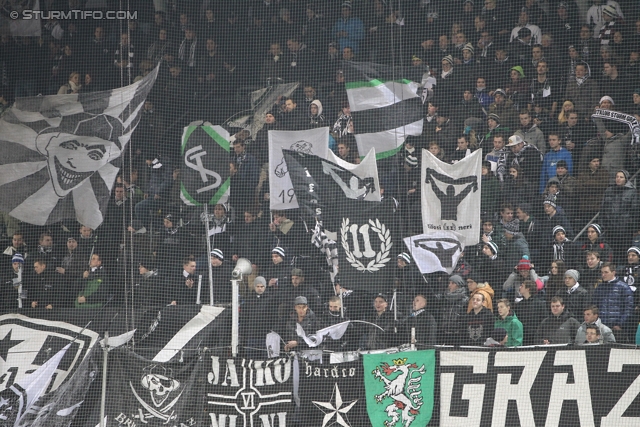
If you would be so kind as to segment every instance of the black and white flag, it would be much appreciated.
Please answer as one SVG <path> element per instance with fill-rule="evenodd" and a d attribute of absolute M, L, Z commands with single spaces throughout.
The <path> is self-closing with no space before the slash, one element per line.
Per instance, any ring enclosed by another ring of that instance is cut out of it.
<path fill-rule="evenodd" d="M 87 318 L 73 319 L 81 314 L 76 312 L 86 310 L 62 310 L 58 313 L 50 313 L 55 316 L 66 317 L 65 321 L 55 321 L 36 318 L 18 314 L 8 314 L 0 316 L 0 364 L 2 371 L 0 378 L 0 392 L 13 382 L 20 382 L 45 364 L 48 360 L 65 347 L 69 346 L 46 390 L 47 394 L 54 391 L 63 384 L 68 377 L 76 370 L 84 358 L 89 354 L 90 350 L 99 341 L 99 333 L 92 328 L 98 326 L 100 319 L 96 319 L 89 328 L 79 325 L 87 325 Z M 49 313 L 33 313 L 34 316 L 38 315 L 45 316 Z M 113 325 L 111 330 L 115 331 L 117 326 Z M 95 313 L 91 313 L 91 317 L 95 317 Z"/>
<path fill-rule="evenodd" d="M 32 406 L 31 410 L 27 411 L 21 422 L 20 427 L 69 427 L 85 400 L 90 387 L 99 373 L 99 358 L 103 355 L 97 350 L 100 346 L 95 346 L 82 362 L 71 378 L 55 391 L 44 395 L 36 402 Z"/>
<path fill-rule="evenodd" d="M 218 345 L 224 345 L 226 341 L 230 341 L 230 331 L 231 311 L 224 308 L 206 305 L 184 305 L 180 306 L 168 306 L 158 310 L 136 313 L 136 320 L 138 327 L 135 335 L 136 349 L 137 353 L 156 362 L 168 362 L 180 355 L 183 350 L 191 353 L 205 347 L 211 348 Z"/>
<path fill-rule="evenodd" d="M 182 139 L 181 155 L 183 156 L 183 162 L 186 167 L 181 169 L 180 175 L 181 181 L 181 198 L 186 204 L 199 206 L 205 204 L 213 205 L 226 202 L 229 195 L 230 178 L 229 169 L 229 133 L 222 127 L 205 124 L 201 126 L 192 125 L 185 127 Z"/>
<path fill-rule="evenodd" d="M 404 78 L 416 72 L 405 67 L 392 67 L 387 65 L 364 62 L 343 61 L 341 65 L 344 74 L 346 90 L 353 119 L 355 136 L 360 154 L 375 148 L 378 159 L 394 155 L 402 146 L 407 135 L 421 135 L 423 126 L 422 99 L 417 95 L 420 84 Z"/>
<path fill-rule="evenodd" d="M 31 409 L 33 405 L 41 395 L 45 393 L 50 383 L 54 378 L 55 373 L 66 352 L 72 346 L 69 344 L 56 353 L 40 367 L 25 377 L 15 382 L 1 392 L 0 393 L 0 427 L 15 427 L 19 426 L 26 413 Z"/>
<path fill-rule="evenodd" d="M 423 232 L 427 234 L 436 231 L 451 231 L 460 234 L 462 243 L 467 246 L 479 243 L 480 229 L 481 182 L 481 150 L 477 150 L 471 155 L 452 165 L 441 161 L 428 151 L 423 149 L 422 158 L 422 183 L 421 187 L 422 205 Z"/>
<path fill-rule="evenodd" d="M 307 334 L 299 323 L 296 326 L 296 334 L 303 339 L 308 346 L 313 348 L 319 346 L 325 339 L 340 340 L 349 327 L 350 321 L 343 322 L 320 329 L 312 334 Z"/>
<path fill-rule="evenodd" d="M 272 85 L 253 91 L 250 95 L 251 107 L 250 111 L 228 121 L 227 123 L 229 127 L 242 128 L 250 131 L 254 141 L 259 130 L 264 126 L 265 122 L 266 113 L 272 110 L 275 104 L 281 99 L 285 99 L 292 95 L 301 83 L 295 82 L 294 83 L 276 84 Z"/>
<path fill-rule="evenodd" d="M 338 232 L 337 245 L 338 249 L 340 278 L 342 284 L 349 289 L 362 289 L 374 292 L 383 291 L 392 285 L 391 276 L 395 264 L 392 260 L 394 256 L 393 252 L 395 223 L 393 204 L 365 200 L 370 194 L 379 191 L 372 174 L 366 174 L 367 178 L 362 178 L 351 171 L 327 160 L 315 156 L 283 149 L 284 155 L 294 188 L 302 210 L 307 215 L 321 222 L 324 229 Z"/>
<path fill-rule="evenodd" d="M 205 393 L 204 418 L 199 425 L 216 426 L 254 427 L 258 426 L 285 427 L 289 425 L 300 425 L 290 418 L 294 411 L 293 394 L 294 383 L 293 379 L 294 361 L 290 357 L 262 360 L 257 360 L 238 358 L 224 358 L 211 355 L 208 361 L 210 365 L 206 374 Z"/>
<path fill-rule="evenodd" d="M 128 425 L 166 426 L 197 425 L 202 406 L 203 387 L 201 379 L 205 374 L 205 363 L 199 356 L 183 363 L 163 363 L 147 360 L 124 348 L 119 348 L 111 351 L 109 355 L 109 379 L 107 385 L 107 420 L 106 427 Z"/>
<path fill-rule="evenodd" d="M 0 210 L 22 221 L 37 225 L 51 224 L 67 218 L 77 219 L 81 224 L 96 229 L 102 222 L 113 184 L 120 169 L 120 158 L 139 120 L 139 113 L 157 77 L 158 67 L 142 80 L 126 87 L 100 92 L 21 98 L 0 118 L 0 149 L 3 154 L 0 159 Z"/>
<path fill-rule="evenodd" d="M 450 274 L 457 264 L 458 260 L 463 252 L 465 247 L 461 240 L 461 236 L 455 232 L 445 231 L 435 231 L 429 233 L 407 237 L 403 239 L 408 251 L 422 274 L 427 274 L 442 271 Z"/>
<path fill-rule="evenodd" d="M 359 171 L 344 167 L 314 154 L 297 151 L 282 149 L 283 155 L 291 182 L 301 209 L 308 215 L 321 221 L 325 221 L 337 218 L 339 209 L 345 201 L 366 202 L 377 193 L 377 200 L 380 201 L 375 162 L 367 162 Z M 333 229 L 325 223 L 325 228 Z M 323 211 L 326 206 L 329 210 Z"/>
<path fill-rule="evenodd" d="M 339 363 L 326 363 L 324 359 L 322 364 L 304 360 L 300 360 L 299 381 L 299 398 L 301 415 L 304 425 L 322 427 L 338 426 L 343 427 L 360 427 L 371 426 L 367 412 L 364 385 L 364 378 L 362 361 L 358 358 L 354 361 Z M 330 356 L 343 354 L 341 353 L 334 353 Z"/>

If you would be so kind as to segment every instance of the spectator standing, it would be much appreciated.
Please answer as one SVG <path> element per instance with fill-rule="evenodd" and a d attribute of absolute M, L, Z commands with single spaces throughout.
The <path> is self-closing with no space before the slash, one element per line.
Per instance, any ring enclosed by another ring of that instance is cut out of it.
<path fill-rule="evenodd" d="M 565 305 L 561 297 L 552 297 L 550 305 L 551 311 L 551 315 L 542 321 L 537 330 L 536 335 L 536 340 L 537 344 L 542 344 L 546 345 L 553 344 L 568 344 L 572 342 L 579 327 L 580 323 L 573 318 L 568 311 L 565 310 Z"/>
<path fill-rule="evenodd" d="M 89 269 L 84 272 L 79 282 L 79 292 L 75 302 L 75 307 L 88 309 L 95 308 L 101 308 L 113 295 L 111 283 L 102 264 L 102 260 L 101 255 L 94 253 L 89 264 Z M 123 297 L 123 295 L 116 295 L 116 297 Z"/>
<path fill-rule="evenodd" d="M 604 263 L 601 269 L 602 277 L 602 281 L 595 290 L 593 296 L 593 302 L 600 310 L 600 317 L 603 323 L 611 328 L 618 337 L 618 341 L 625 342 L 630 341 L 631 328 L 636 325 L 631 325 L 630 322 L 634 309 L 633 293 L 627 284 L 622 281 L 617 275 L 615 266 L 610 263 Z"/>
<path fill-rule="evenodd" d="M 461 319 L 466 313 L 469 300 L 467 293 L 465 280 L 459 275 L 452 275 L 449 279 L 447 290 L 438 299 L 439 304 L 437 321 L 440 334 L 439 342 L 449 345 L 455 345 L 459 344 L 463 334 Z"/>
<path fill-rule="evenodd" d="M 360 43 L 363 41 L 365 35 L 363 22 L 358 18 L 352 17 L 352 3 L 349 1 L 344 1 L 341 6 L 341 18 L 334 24 L 332 32 L 334 38 L 338 41 L 340 50 L 342 50 L 346 47 L 351 47 L 355 53 L 359 52 Z"/>
<path fill-rule="evenodd" d="M 437 344 L 437 333 L 438 331 L 435 319 L 427 309 L 427 301 L 425 295 L 419 294 L 414 297 L 412 307 L 413 309 L 405 321 L 403 326 L 405 339 L 401 340 L 415 345 L 419 349 L 423 349 Z M 415 330 L 415 338 L 413 338 L 412 330 Z"/>
<path fill-rule="evenodd" d="M 471 309 L 462 319 L 463 327 L 465 331 L 462 344 L 474 346 L 482 346 L 488 337 L 489 338 L 494 328 L 494 317 L 491 311 L 485 307 L 485 295 L 481 293 L 477 293 L 472 296 L 470 301 Z"/>
<path fill-rule="evenodd" d="M 548 309 L 544 299 L 539 296 L 538 292 L 538 288 L 535 282 L 531 280 L 524 280 L 519 287 L 519 292 L 523 298 L 515 303 L 514 310 L 523 326 L 523 345 L 535 345 L 536 330 L 541 323 L 548 315 Z"/>
<path fill-rule="evenodd" d="M 543 161 L 540 179 L 540 185 L 539 190 L 542 194 L 549 179 L 557 175 L 556 168 L 559 161 L 564 160 L 566 161 L 569 174 L 573 174 L 573 160 L 571 154 L 566 149 L 562 147 L 559 132 L 554 131 L 548 134 L 548 141 L 550 150 L 545 155 Z"/>
<path fill-rule="evenodd" d="M 632 182 L 629 180 L 630 176 L 626 170 L 621 169 L 616 172 L 615 177 L 615 184 L 609 187 L 605 192 L 600 209 L 603 227 L 607 230 L 607 234 L 614 251 L 614 261 L 618 263 L 623 263 L 629 245 L 634 232 L 637 228 L 640 205 L 636 189 Z"/>
<path fill-rule="evenodd" d="M 575 340 L 575 344 L 578 345 L 584 344 L 586 340 L 586 330 L 589 325 L 595 325 L 599 330 L 604 343 L 615 343 L 616 341 L 615 337 L 611 329 L 607 325 L 603 324 L 599 316 L 599 311 L 598 307 L 594 305 L 590 305 L 584 309 L 583 314 L 584 321 L 577 330 Z"/>
<path fill-rule="evenodd" d="M 517 347 L 523 345 L 523 326 L 522 324 L 516 315 L 511 309 L 511 302 L 507 299 L 500 299 L 497 303 L 498 318 L 494 321 L 494 328 L 504 328 L 507 334 L 505 338 L 501 343 L 503 345 L 507 347 Z"/>
<path fill-rule="evenodd" d="M 577 270 L 570 269 L 565 272 L 564 281 L 567 289 L 557 291 L 556 295 L 563 298 L 567 310 L 576 317 L 586 309 L 586 307 L 590 305 L 590 297 L 589 293 L 578 281 L 580 276 Z"/>

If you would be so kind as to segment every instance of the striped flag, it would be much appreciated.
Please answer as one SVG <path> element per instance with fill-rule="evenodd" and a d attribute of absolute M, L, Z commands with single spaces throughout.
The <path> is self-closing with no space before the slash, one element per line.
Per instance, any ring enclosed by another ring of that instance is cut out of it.
<path fill-rule="evenodd" d="M 48 225 L 71 217 L 82 224 L 95 229 L 102 223 L 112 188 L 121 167 L 121 156 L 140 118 L 139 114 L 158 74 L 158 67 L 141 80 L 131 85 L 107 91 L 74 94 L 19 98 L 0 120 L 0 149 L 3 155 L 0 159 L 0 210 L 24 222 L 36 225 Z"/>
<path fill-rule="evenodd" d="M 395 154 L 402 145 L 407 135 L 421 135 L 423 127 L 422 101 L 417 93 L 420 84 L 403 78 L 407 73 L 405 67 L 391 67 L 386 65 L 371 63 L 361 63 L 344 61 L 342 65 L 345 79 L 345 84 L 354 124 L 354 130 L 359 152 L 366 153 L 373 147 L 376 151 L 378 159 L 389 157 Z"/>

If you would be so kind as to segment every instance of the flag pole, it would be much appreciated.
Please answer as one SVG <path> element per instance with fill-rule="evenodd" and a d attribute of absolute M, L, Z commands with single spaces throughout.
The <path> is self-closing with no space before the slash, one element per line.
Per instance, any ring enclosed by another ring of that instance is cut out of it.
<path fill-rule="evenodd" d="M 103 349 L 103 366 L 101 392 L 100 418 L 100 427 L 105 427 L 106 392 L 107 380 L 108 353 L 109 351 L 108 342 L 109 336 L 109 332 L 105 330 L 105 337 L 104 339 L 105 345 Z"/>
<path fill-rule="evenodd" d="M 209 223 L 208 208 L 208 204 L 204 204 L 205 222 L 206 233 L 207 249 L 207 260 L 209 280 L 209 289 L 210 303 L 209 305 L 213 306 L 214 302 L 213 295 L 213 279 L 212 275 L 211 254 L 211 245 L 209 233 Z"/>

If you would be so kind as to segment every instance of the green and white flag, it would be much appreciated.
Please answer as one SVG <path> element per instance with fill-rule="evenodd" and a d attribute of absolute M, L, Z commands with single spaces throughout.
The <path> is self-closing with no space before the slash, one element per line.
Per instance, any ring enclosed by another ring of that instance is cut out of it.
<path fill-rule="evenodd" d="M 229 133 L 220 126 L 214 126 L 206 123 L 200 126 L 192 125 L 185 127 L 182 139 L 181 153 L 185 167 L 180 170 L 181 186 L 181 199 L 188 205 L 200 206 L 206 204 L 213 205 L 226 202 L 228 198 L 230 182 L 229 169 L 229 152 L 230 148 Z"/>
<path fill-rule="evenodd" d="M 363 355 L 364 374 L 367 412 L 373 427 L 401 426 L 406 427 L 424 427 L 431 421 L 434 403 L 435 359 L 435 350 L 403 352 L 392 354 L 367 354 Z"/>
<path fill-rule="evenodd" d="M 342 65 L 346 89 L 354 125 L 354 130 L 359 152 L 367 154 L 373 146 L 377 154 L 377 159 L 389 157 L 395 154 L 402 145 L 407 135 L 421 135 L 423 127 L 423 120 L 422 101 L 418 94 L 419 83 L 402 78 L 408 74 L 406 67 L 393 67 L 385 65 L 372 63 L 343 61 Z"/>

